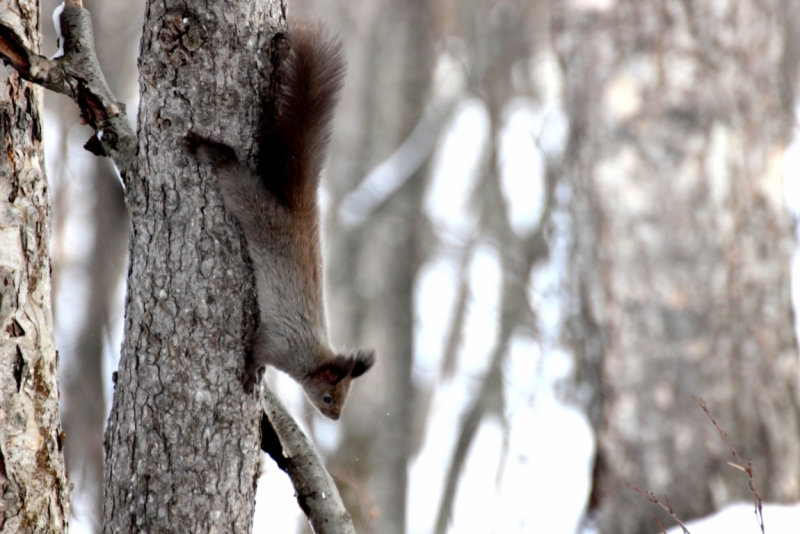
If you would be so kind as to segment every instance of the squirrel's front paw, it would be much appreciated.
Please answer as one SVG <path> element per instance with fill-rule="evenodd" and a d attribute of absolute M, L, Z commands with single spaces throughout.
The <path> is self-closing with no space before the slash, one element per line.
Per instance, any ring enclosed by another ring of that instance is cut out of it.
<path fill-rule="evenodd" d="M 254 367 L 247 363 L 240 379 L 246 393 L 252 393 L 256 385 L 260 383 L 265 368 L 264 366 Z"/>

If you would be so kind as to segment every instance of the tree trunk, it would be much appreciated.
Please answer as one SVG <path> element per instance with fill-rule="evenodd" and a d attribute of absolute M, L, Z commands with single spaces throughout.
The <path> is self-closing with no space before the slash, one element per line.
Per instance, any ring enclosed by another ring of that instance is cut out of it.
<path fill-rule="evenodd" d="M 392 200 L 390 209 L 377 220 L 377 231 L 371 237 L 373 254 L 380 259 L 376 264 L 378 276 L 385 280 L 376 295 L 375 321 L 371 326 L 382 338 L 384 397 L 372 446 L 377 450 L 370 482 L 381 514 L 377 519 L 375 533 L 404 534 L 406 530 L 406 509 L 408 485 L 408 465 L 412 451 L 412 419 L 416 393 L 411 380 L 414 338 L 414 287 L 422 260 L 422 202 L 428 180 L 429 164 L 425 162 L 414 172 Z M 401 99 L 400 116 L 400 130 L 406 137 L 420 120 L 430 94 L 434 51 L 432 30 L 427 0 L 406 0 L 393 7 L 404 14 L 402 79 L 399 94 Z"/>
<path fill-rule="evenodd" d="M 332 322 L 333 341 L 348 345 L 373 344 L 379 353 L 375 370 L 363 378 L 364 382 L 353 388 L 342 422 L 344 436 L 331 460 L 332 472 L 345 475 L 342 493 L 362 531 L 398 534 L 406 532 L 406 506 L 408 483 L 408 461 L 413 449 L 412 421 L 415 392 L 411 380 L 413 356 L 413 289 L 420 263 L 421 206 L 429 169 L 425 162 L 359 226 L 349 228 L 336 215 L 344 197 L 411 133 L 425 110 L 430 91 L 434 54 L 429 4 L 418 0 L 388 0 L 377 5 L 352 8 L 367 31 L 353 33 L 370 36 L 361 42 L 362 61 L 352 61 L 357 72 L 350 77 L 351 99 L 344 98 L 342 116 L 347 118 L 347 107 L 354 106 L 360 120 L 356 125 L 347 124 L 350 144 L 342 151 L 333 150 L 330 174 L 334 198 L 329 236 L 330 309 L 340 311 Z M 374 20 L 364 16 L 364 12 L 374 15 Z M 352 101 L 353 92 L 360 101 Z"/>
<path fill-rule="evenodd" d="M 190 129 L 233 146 L 247 161 L 252 161 L 259 92 L 264 89 L 270 66 L 270 40 L 286 11 L 282 1 L 234 3 L 196 2 L 188 9 L 184 3 L 148 2 L 139 60 L 141 101 L 138 122 L 138 155 L 127 177 L 127 199 L 132 226 L 124 340 L 111 417 L 106 432 L 104 532 L 250 532 L 259 459 L 259 422 L 261 414 L 256 397 L 245 395 L 239 380 L 249 336 L 257 320 L 251 271 L 247 266 L 247 253 L 239 229 L 223 208 L 214 177 L 190 163 L 180 148 L 180 138 Z"/>
<path fill-rule="evenodd" d="M 61 356 L 61 412 L 64 431 L 69 436 L 64 448 L 65 459 L 74 487 L 72 494 L 73 510 L 83 527 L 94 533 L 101 531 L 103 494 L 103 435 L 108 414 L 106 391 L 109 365 L 115 369 L 120 344 L 112 345 L 118 317 L 117 302 L 119 285 L 126 272 L 130 223 L 121 185 L 110 159 L 95 157 L 85 152 L 82 144 L 86 141 L 75 135 L 65 138 L 63 155 L 59 159 L 48 152 L 48 160 L 58 179 L 59 170 L 70 178 L 54 183 L 54 188 L 62 188 L 65 193 L 85 179 L 92 192 L 90 221 L 94 238 L 90 250 L 78 256 L 71 254 L 73 268 L 86 284 L 85 311 L 81 315 L 75 342 L 67 345 L 57 338 Z M 92 15 L 95 45 L 99 64 L 114 95 L 122 101 L 130 101 L 138 91 L 136 76 L 138 72 L 133 53 L 140 40 L 144 2 L 140 0 L 118 2 L 84 0 L 83 5 Z M 79 125 L 78 108 L 65 97 L 45 92 L 46 113 L 57 114 L 66 131 Z M 42 11 L 46 16 L 41 29 L 45 46 L 53 47 L 56 41 L 49 14 L 58 2 L 43 2 Z M 60 309 L 53 307 L 57 330 L 61 317 L 73 322 L 77 311 L 71 307 Z M 63 214 L 66 209 L 63 192 L 61 205 L 54 199 L 54 210 Z M 60 266 L 54 260 L 53 275 L 55 280 Z M 46 153 L 55 142 L 45 138 Z M 53 301 L 57 302 L 57 286 L 53 283 Z M 105 357 L 109 350 L 113 356 L 110 362 Z M 79 163 L 85 158 L 91 158 L 84 166 Z M 58 232 L 58 219 L 54 223 L 54 232 Z M 53 167 L 54 160 L 61 164 Z"/>
<path fill-rule="evenodd" d="M 0 494 L 0 532 L 66 533 L 69 516 L 69 490 L 62 456 L 63 434 L 60 427 L 57 383 L 58 365 L 54 342 L 50 296 L 50 264 L 48 248 L 50 233 L 50 203 L 41 148 L 42 125 L 39 113 L 42 90 L 22 80 L 10 68 L 0 67 L 0 135 L 3 145 L 0 157 L 0 314 Z M 0 9 L 6 22 L 27 40 L 26 44 L 35 50 L 39 50 L 38 1 L 9 2 L 0 0 Z"/>
<path fill-rule="evenodd" d="M 102 506 L 103 464 L 103 435 L 107 413 L 104 378 L 106 341 L 110 333 L 110 313 L 125 266 L 128 238 L 129 222 L 120 184 L 110 160 L 96 158 L 90 168 L 90 182 L 95 190 L 94 221 L 94 241 L 86 267 L 86 282 L 88 286 L 85 314 L 78 334 L 73 356 L 62 378 L 62 414 L 64 430 L 69 437 L 65 445 L 65 458 L 75 486 L 73 498 L 83 504 L 76 512 L 94 532 L 99 531 Z M 68 314 L 74 310 L 64 310 Z"/>
<path fill-rule="evenodd" d="M 579 360 L 579 379 L 589 386 L 588 410 L 599 440 L 589 513 L 602 533 L 642 533 L 656 530 L 648 502 L 624 484 L 628 482 L 668 497 L 683 520 L 708 514 L 732 500 L 752 499 L 745 474 L 726 465 L 731 455 L 723 439 L 690 397 L 702 397 L 743 458 L 751 457 L 761 498 L 782 501 L 800 498 L 800 406 L 797 357 L 790 298 L 790 261 L 794 245 L 791 222 L 783 201 L 782 158 L 791 122 L 791 103 L 782 74 L 785 30 L 781 1 L 720 3 L 716 0 L 645 2 L 622 0 L 603 8 L 561 2 L 556 11 L 554 38 L 566 75 L 566 100 L 572 129 L 566 171 L 572 194 L 573 242 L 569 291 L 571 300 L 570 338 Z"/>

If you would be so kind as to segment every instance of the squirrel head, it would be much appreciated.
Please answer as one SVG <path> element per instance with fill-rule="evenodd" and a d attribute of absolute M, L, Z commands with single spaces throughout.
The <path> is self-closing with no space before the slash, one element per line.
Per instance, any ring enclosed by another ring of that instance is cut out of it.
<path fill-rule="evenodd" d="M 374 350 L 360 350 L 355 354 L 346 356 L 342 355 L 331 356 L 313 371 L 306 376 L 302 383 L 305 393 L 314 406 L 325 416 L 334 420 L 338 419 L 347 399 L 351 380 L 364 374 L 372 367 L 375 361 Z"/>

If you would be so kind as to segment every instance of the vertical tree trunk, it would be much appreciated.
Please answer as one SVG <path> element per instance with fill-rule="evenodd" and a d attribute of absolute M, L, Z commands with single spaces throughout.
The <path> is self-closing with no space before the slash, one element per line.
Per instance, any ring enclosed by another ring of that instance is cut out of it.
<path fill-rule="evenodd" d="M 68 436 L 64 448 L 65 459 L 73 484 L 72 502 L 80 504 L 72 509 L 84 527 L 95 533 L 102 531 L 103 435 L 108 414 L 106 391 L 109 363 L 105 357 L 109 349 L 117 356 L 120 345 L 110 347 L 117 322 L 117 290 L 126 270 L 130 223 L 121 185 L 110 159 L 83 155 L 77 156 L 92 158 L 86 165 L 75 165 L 75 151 L 83 151 L 83 140 L 72 137 L 64 141 L 65 150 L 59 168 L 71 178 L 57 184 L 66 191 L 75 186 L 75 172 L 82 173 L 92 189 L 90 220 L 94 237 L 91 249 L 84 256 L 72 257 L 78 276 L 87 282 L 85 308 L 74 344 L 67 346 L 58 341 L 62 356 L 61 391 L 61 408 L 63 429 Z M 138 91 L 136 81 L 137 68 L 133 52 L 140 40 L 144 2 L 140 0 L 112 1 L 83 0 L 83 6 L 92 13 L 94 35 L 98 61 L 111 90 L 120 101 L 129 101 Z M 62 96 L 45 92 L 46 113 L 57 114 L 67 129 L 78 125 L 77 107 Z M 56 43 L 49 15 L 56 2 L 46 2 L 42 7 L 45 21 L 41 29 L 45 46 Z M 76 312 L 73 308 L 56 309 L 54 313 L 57 326 L 61 317 L 74 321 Z M 68 210 L 63 202 L 55 210 Z M 59 266 L 53 263 L 54 279 Z M 46 139 L 46 147 L 54 145 Z M 48 153 L 49 161 L 53 161 L 53 155 Z M 54 302 L 57 290 L 54 283 Z"/>
<path fill-rule="evenodd" d="M 428 164 L 423 164 L 409 179 L 393 200 L 392 207 L 379 223 L 380 229 L 371 239 L 377 239 L 383 252 L 377 266 L 384 281 L 377 297 L 377 328 L 386 344 L 382 348 L 385 354 L 383 376 L 385 390 L 373 446 L 377 449 L 371 483 L 380 512 L 375 531 L 390 534 L 404 534 L 406 530 L 406 509 L 408 485 L 408 464 L 412 450 L 412 408 L 415 402 L 415 391 L 411 381 L 413 359 L 414 317 L 413 301 L 414 287 L 421 261 L 420 223 L 423 197 L 428 178 Z M 433 39 L 427 0 L 406 0 L 393 7 L 404 14 L 404 51 L 401 84 L 400 131 L 407 136 L 420 119 L 430 94 L 433 60 Z"/>
<path fill-rule="evenodd" d="M 74 497 L 85 505 L 76 511 L 95 532 L 99 531 L 102 512 L 103 460 L 103 435 L 107 414 L 104 378 L 104 358 L 107 340 L 110 335 L 109 328 L 110 311 L 115 299 L 120 277 L 124 272 L 128 239 L 129 222 L 120 184 L 110 160 L 97 158 L 90 167 L 92 175 L 90 181 L 95 191 L 94 222 L 95 229 L 94 242 L 86 268 L 88 290 L 86 309 L 69 368 L 62 376 L 62 409 L 64 430 L 69 437 L 65 445 L 65 458 L 75 487 Z"/>
<path fill-rule="evenodd" d="M 570 293 L 573 300 L 570 336 L 579 359 L 580 378 L 590 386 L 589 412 L 599 440 L 590 511 L 602 533 L 653 532 L 649 504 L 624 484 L 628 482 L 669 497 L 681 519 L 690 519 L 708 513 L 735 499 L 751 499 L 745 475 L 726 464 L 731 452 L 690 396 L 703 397 L 743 457 L 751 457 L 762 498 L 773 500 L 800 499 L 800 406 L 797 357 L 790 299 L 790 260 L 794 245 L 791 223 L 782 198 L 782 156 L 789 132 L 791 103 L 782 74 L 784 23 L 780 0 L 721 3 L 716 0 L 645 2 L 621 0 L 608 7 L 580 8 L 577 3 L 561 2 L 556 14 L 555 41 L 566 75 L 566 97 L 572 132 L 566 172 L 571 185 L 574 240 Z"/>
<path fill-rule="evenodd" d="M 334 198 L 329 243 L 330 310 L 338 312 L 332 323 L 333 341 L 350 345 L 375 344 L 378 354 L 376 368 L 354 387 L 342 420 L 343 438 L 331 461 L 332 472 L 346 474 L 343 495 L 361 530 L 391 534 L 404 534 L 405 526 L 408 463 L 411 453 L 414 389 L 411 380 L 413 353 L 413 288 L 419 265 L 421 204 L 429 168 L 424 164 L 361 225 L 350 229 L 334 216 L 344 196 L 409 135 L 423 114 L 429 95 L 434 57 L 429 3 L 417 0 L 386 0 L 377 7 L 364 5 L 352 8 L 369 36 L 353 54 L 363 54 L 364 59 L 352 61 L 353 69 L 361 69 L 348 78 L 348 91 L 358 93 L 359 102 L 344 100 L 342 117 L 347 118 L 347 106 L 358 110 L 359 123 L 343 125 L 352 143 L 342 151 L 332 150 L 330 175 Z M 364 12 L 374 14 L 375 20 L 364 17 Z M 360 493 L 371 496 L 368 504 Z M 349 324 L 342 318 L 352 318 Z"/>
<path fill-rule="evenodd" d="M 244 394 L 239 380 L 248 339 L 257 319 L 251 272 L 246 263 L 247 253 L 239 230 L 223 208 L 214 179 L 206 169 L 202 172 L 182 154 L 179 141 L 189 128 L 235 147 L 246 160 L 251 151 L 258 114 L 258 97 L 270 72 L 270 40 L 286 12 L 283 2 L 265 1 L 235 3 L 195 2 L 189 7 L 183 2 L 147 2 L 140 57 L 140 104 L 137 160 L 127 178 L 127 198 L 132 226 L 125 334 L 111 417 L 106 431 L 104 532 L 212 532 L 249 533 L 251 529 L 255 486 L 259 463 L 259 408 L 255 397 Z"/>
<path fill-rule="evenodd" d="M 60 427 L 57 384 L 58 366 L 53 336 L 50 296 L 50 265 L 48 249 L 50 232 L 50 204 L 41 148 L 42 125 L 40 116 L 41 90 L 22 80 L 10 69 L 0 66 L 0 231 L 0 397 L 0 532 L 66 533 L 69 518 L 68 487 L 62 456 L 63 434 Z M 39 50 L 38 1 L 9 2 L 0 0 L 0 9 L 6 23 L 12 25 L 32 49 Z"/>

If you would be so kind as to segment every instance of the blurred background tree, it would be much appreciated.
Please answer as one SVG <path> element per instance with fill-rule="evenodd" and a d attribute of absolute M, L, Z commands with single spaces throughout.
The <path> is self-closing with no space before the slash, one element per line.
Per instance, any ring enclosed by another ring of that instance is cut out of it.
<path fill-rule="evenodd" d="M 640 496 L 626 487 L 626 481 L 668 497 L 683 519 L 706 515 L 732 501 L 752 498 L 741 474 L 724 463 L 729 448 L 691 399 L 697 395 L 707 401 L 739 450 L 751 457 L 762 498 L 779 501 L 800 499 L 800 390 L 790 288 L 790 269 L 795 240 L 783 189 L 783 155 L 791 133 L 793 100 L 785 66 L 788 42 L 782 1 L 723 3 L 712 1 L 646 3 L 621 0 L 608 9 L 577 8 L 570 2 L 557 3 L 554 38 L 566 76 L 565 99 L 572 131 L 564 175 L 571 188 L 572 245 L 567 288 L 570 305 L 568 337 L 575 349 L 585 405 L 598 439 L 589 511 L 600 532 L 638 533 L 653 529 L 653 521 Z"/>

